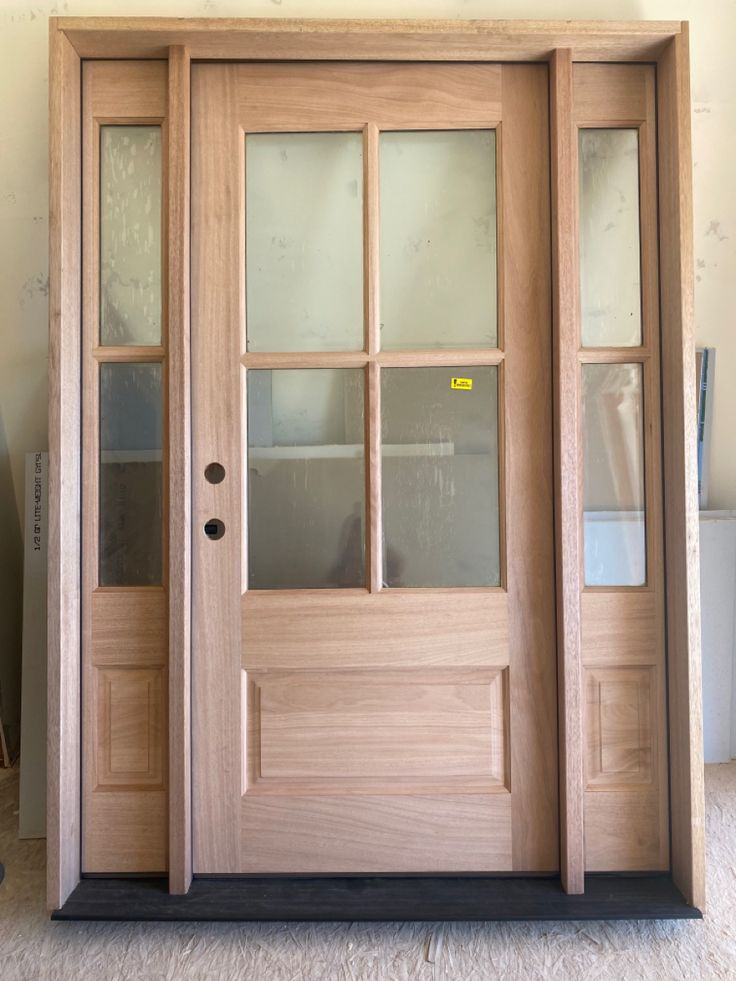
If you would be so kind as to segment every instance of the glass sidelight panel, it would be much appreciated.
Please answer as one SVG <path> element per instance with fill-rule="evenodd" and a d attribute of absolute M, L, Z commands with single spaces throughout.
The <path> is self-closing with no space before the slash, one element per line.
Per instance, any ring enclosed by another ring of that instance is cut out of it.
<path fill-rule="evenodd" d="M 579 189 L 582 346 L 639 346 L 642 342 L 641 307 L 641 284 L 638 132 L 634 129 L 581 129 L 579 133 Z"/>
<path fill-rule="evenodd" d="M 586 364 L 582 366 L 584 499 L 584 550 L 585 584 L 591 586 L 638 586 L 646 583 L 646 552 L 642 368 L 640 364 Z"/>
<path fill-rule="evenodd" d="M 103 586 L 138 586 L 162 584 L 162 406 L 161 365 L 156 363 L 107 363 L 100 366 L 99 557 L 99 584 Z"/>
<path fill-rule="evenodd" d="M 494 130 L 381 133 L 380 140 L 380 186 L 381 208 L 380 258 L 381 268 L 381 345 L 386 350 L 407 349 L 497 347 L 496 186 L 496 146 Z"/>
<path fill-rule="evenodd" d="M 160 126 L 110 126 L 101 126 L 100 135 L 100 344 L 105 345 L 157 345 L 161 343 L 162 301 L 161 277 L 162 255 L 162 167 Z"/>
<path fill-rule="evenodd" d="M 498 386 L 496 366 L 467 368 L 391 368 L 382 370 L 382 482 L 384 537 L 384 582 L 389 587 L 420 587 L 496 586 L 500 585 L 498 435 Z"/>
<path fill-rule="evenodd" d="M 363 350 L 363 138 L 361 133 L 277 133 L 246 135 L 246 271 L 247 347 L 249 351 L 310 351 Z"/>
<path fill-rule="evenodd" d="M 341 587 L 359 587 L 365 583 L 364 371 L 360 369 L 303 369 L 263 370 L 248 370 L 248 517 L 249 587 L 255 589 Z"/>

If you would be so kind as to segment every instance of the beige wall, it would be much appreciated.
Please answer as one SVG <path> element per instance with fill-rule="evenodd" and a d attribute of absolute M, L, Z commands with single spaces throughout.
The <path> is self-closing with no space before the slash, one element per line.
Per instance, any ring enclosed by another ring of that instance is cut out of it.
<path fill-rule="evenodd" d="M 24 453 L 46 447 L 47 293 L 47 19 L 50 14 L 77 15 L 159 14 L 184 16 L 536 18 L 591 19 L 614 16 L 618 19 L 687 19 L 691 21 L 695 193 L 696 317 L 699 342 L 717 348 L 714 424 L 709 507 L 736 508 L 736 386 L 731 379 L 736 373 L 736 185 L 732 178 L 736 147 L 736 60 L 732 56 L 736 31 L 736 4 L 727 0 L 619 0 L 615 5 L 601 0 L 515 0 L 249 0 L 157 0 L 30 2 L 0 0 L 0 351 L 0 675 L 7 691 L 15 682 L 1 667 L 18 643 Z"/>

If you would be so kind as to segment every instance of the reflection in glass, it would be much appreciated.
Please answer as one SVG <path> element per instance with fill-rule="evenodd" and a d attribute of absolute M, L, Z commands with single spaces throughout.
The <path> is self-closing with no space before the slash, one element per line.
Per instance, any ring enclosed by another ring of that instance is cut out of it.
<path fill-rule="evenodd" d="M 381 342 L 383 349 L 495 347 L 497 343 L 495 131 L 383 132 L 380 137 L 380 182 Z"/>
<path fill-rule="evenodd" d="M 365 583 L 364 507 L 365 503 L 364 464 L 363 369 L 248 370 L 248 563 L 250 588 L 359 587 Z"/>
<path fill-rule="evenodd" d="M 108 363 L 100 365 L 99 575 L 99 584 L 103 586 L 130 586 L 161 585 L 162 579 L 162 415 L 161 365 L 157 364 Z"/>
<path fill-rule="evenodd" d="M 384 583 L 390 587 L 434 587 L 493 586 L 500 585 L 497 367 L 390 368 L 382 370 L 382 483 L 384 535 Z M 452 379 L 461 375 L 465 388 L 452 388 Z"/>
<path fill-rule="evenodd" d="M 646 583 L 645 491 L 644 481 L 642 365 L 638 364 L 587 364 L 582 366 L 583 400 L 584 529 L 585 583 L 590 586 L 638 586 Z"/>
<path fill-rule="evenodd" d="M 276 133 L 246 135 L 246 248 L 247 346 L 249 351 L 363 350 L 363 196 L 362 133 Z"/>
<path fill-rule="evenodd" d="M 162 300 L 161 281 L 161 213 L 162 191 L 161 126 L 102 126 L 100 132 L 100 344 L 105 345 L 156 345 L 161 343 Z"/>
<path fill-rule="evenodd" d="M 579 131 L 580 257 L 582 346 L 636 346 L 641 344 L 641 298 L 638 135 L 636 129 L 583 129 Z"/>

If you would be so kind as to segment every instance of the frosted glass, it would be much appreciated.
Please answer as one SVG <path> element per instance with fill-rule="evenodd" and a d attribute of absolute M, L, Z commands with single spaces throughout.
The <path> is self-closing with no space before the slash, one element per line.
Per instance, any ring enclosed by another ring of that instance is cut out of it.
<path fill-rule="evenodd" d="M 646 558 L 642 370 L 640 364 L 585 364 L 582 369 L 583 395 L 584 534 L 585 585 L 602 586 L 637 586 L 646 583 Z"/>
<path fill-rule="evenodd" d="M 161 130 L 159 126 L 102 126 L 100 133 L 100 343 L 104 345 L 156 345 L 161 343 L 162 301 L 161 279 L 162 253 L 161 225 L 162 189 Z"/>
<path fill-rule="evenodd" d="M 582 340 L 583 346 L 636 346 L 641 344 L 641 298 L 638 134 L 635 129 L 584 129 L 579 132 L 580 257 Z"/>
<path fill-rule="evenodd" d="M 249 588 L 305 588 L 363 586 L 365 579 L 364 510 L 365 502 L 363 400 L 363 369 L 257 370 L 248 371 L 248 476 Z"/>
<path fill-rule="evenodd" d="M 158 585 L 162 582 L 162 410 L 161 368 L 158 364 L 109 363 L 100 365 L 99 567 L 99 584 L 105 586 L 127 586 Z"/>
<path fill-rule="evenodd" d="M 249 134 L 246 138 L 246 247 L 247 345 L 249 351 L 363 350 L 363 196 L 362 133 L 277 134 Z"/>
<path fill-rule="evenodd" d="M 496 347 L 497 343 L 496 196 L 495 131 L 383 132 L 380 137 L 380 291 L 381 342 L 383 349 Z"/>
<path fill-rule="evenodd" d="M 491 366 L 468 368 L 395 368 L 382 370 L 382 481 L 384 538 L 384 583 L 391 587 L 496 586 L 500 583 L 499 537 L 497 368 Z M 458 376 L 473 383 L 470 389 L 452 388 L 452 380 Z"/>

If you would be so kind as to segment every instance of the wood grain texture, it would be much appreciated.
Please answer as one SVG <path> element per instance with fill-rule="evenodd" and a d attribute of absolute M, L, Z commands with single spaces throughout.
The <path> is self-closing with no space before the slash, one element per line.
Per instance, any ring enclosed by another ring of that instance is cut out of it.
<path fill-rule="evenodd" d="M 581 502 L 578 474 L 579 444 L 579 400 L 577 350 L 579 342 L 578 295 L 578 250 L 576 142 L 573 124 L 573 80 L 572 51 L 556 49 L 550 62 L 552 241 L 553 297 L 553 349 L 557 628 L 560 797 L 560 876 L 567 894 L 581 894 L 584 889 L 584 834 L 583 789 L 584 785 L 582 656 L 581 651 L 580 564 L 582 538 L 579 519 Z"/>
<path fill-rule="evenodd" d="M 434 796 L 395 796 L 315 797 L 245 796 L 243 804 L 241 860 L 244 872 L 300 873 L 323 873 L 333 867 L 344 873 L 377 872 L 402 870 L 406 872 L 511 871 L 511 795 L 506 793 Z"/>
<path fill-rule="evenodd" d="M 163 154 L 162 267 L 166 265 L 167 177 L 167 67 L 165 62 L 87 62 L 82 69 L 82 194 L 83 216 L 82 247 L 82 419 L 83 423 L 82 496 L 82 676 L 81 709 L 84 738 L 82 749 L 82 871 L 87 872 L 165 871 L 167 863 L 167 744 L 167 664 L 168 648 L 166 562 L 161 587 L 98 588 L 99 548 L 99 365 L 108 360 L 99 344 L 100 308 L 100 179 L 99 156 L 100 126 L 105 123 L 161 125 Z M 110 349 L 110 361 L 162 363 L 162 399 L 167 400 L 166 367 L 167 339 L 164 332 L 161 343 L 150 348 Z M 163 480 L 167 479 L 167 425 L 164 421 Z M 135 775 L 137 763 L 148 753 L 149 766 Z M 164 288 L 161 308 L 165 323 L 168 305 Z M 167 550 L 167 528 L 162 529 L 164 556 Z M 163 487 L 164 514 L 169 493 Z M 142 732 L 133 729 L 146 718 Z M 110 806 L 111 795 L 120 805 Z M 127 771 L 122 760 L 132 761 Z"/>
<path fill-rule="evenodd" d="M 80 799 L 80 591 L 81 399 L 79 366 L 81 346 L 80 288 L 81 268 L 81 149 L 80 145 L 81 65 L 78 55 L 54 19 L 50 17 L 49 50 L 49 490 L 48 607 L 47 905 L 52 909 L 61 907 L 79 881 L 81 828 Z"/>
<path fill-rule="evenodd" d="M 473 128 L 494 126 L 501 117 L 501 65 L 485 65 L 343 64 L 338 66 L 292 63 L 288 65 L 275 63 L 254 65 L 242 64 L 237 67 L 239 117 L 246 132 L 273 132 L 328 129 L 332 131 L 362 129 L 368 119 L 381 130 L 456 127 Z"/>
<path fill-rule="evenodd" d="M 508 664 L 509 655 L 508 600 L 502 590 L 474 591 L 419 590 L 397 591 L 391 589 L 376 593 L 348 590 L 335 591 L 305 590 L 284 592 L 248 590 L 241 599 L 242 643 L 246 654 L 244 662 L 250 670 L 300 667 L 307 650 L 316 665 L 339 668 L 371 666 L 382 668 L 453 664 L 464 667 Z"/>
<path fill-rule="evenodd" d="M 507 669 L 426 668 L 376 672 L 372 670 L 332 671 L 315 670 L 250 672 L 248 710 L 249 792 L 308 794 L 363 793 L 383 794 L 404 793 L 409 787 L 416 793 L 508 791 L 508 730 Z"/>
<path fill-rule="evenodd" d="M 507 587 L 509 618 L 511 732 L 510 736 L 514 870 L 549 871 L 559 868 L 557 741 L 557 682 L 554 593 L 550 586 L 554 579 L 552 422 L 549 410 L 552 400 L 552 355 L 548 97 L 547 66 L 503 66 L 503 119 L 500 140 L 499 163 L 501 190 L 502 262 L 505 357 L 503 375 Z"/>
<path fill-rule="evenodd" d="M 579 363 L 642 363 L 646 522 L 646 586 L 639 588 L 615 587 L 584 587 L 580 599 L 582 661 L 587 681 L 585 740 L 587 747 L 585 826 L 586 870 L 598 872 L 669 868 L 669 794 L 667 766 L 664 613 L 664 563 L 659 355 L 659 276 L 657 214 L 655 68 L 650 65 L 574 65 L 574 122 L 577 127 L 627 126 L 638 130 L 642 329 L 642 342 L 639 347 L 579 349 Z M 644 752 L 651 758 L 650 779 L 643 780 L 632 771 L 612 780 L 592 777 L 596 753 L 600 770 L 603 758 L 613 757 L 637 738 L 631 730 L 637 718 Z M 608 808 L 589 800 L 604 789 Z M 581 584 L 583 552 L 579 550 Z M 645 840 L 646 848 L 635 845 Z"/>
<path fill-rule="evenodd" d="M 471 20 L 360 20 L 286 19 L 93 17 L 60 19 L 60 24 L 81 57 L 163 58 L 171 44 L 188 46 L 192 58 L 290 60 L 506 61 L 546 60 L 555 48 L 571 49 L 575 61 L 654 61 L 670 38 L 680 32 L 680 22 L 630 21 Z"/>
<path fill-rule="evenodd" d="M 95 672 L 96 684 L 96 791 L 115 788 L 132 790 L 151 789 L 163 790 L 165 782 L 166 715 L 164 701 L 166 684 L 164 668 L 117 667 L 98 667 Z"/>
<path fill-rule="evenodd" d="M 241 499 L 241 359 L 244 349 L 240 326 L 245 322 L 241 289 L 244 174 L 244 142 L 237 121 L 237 66 L 224 66 L 214 73 L 209 66 L 192 66 L 192 294 L 192 528 L 192 646 L 193 650 L 192 767 L 201 791 L 193 797 L 193 871 L 238 872 L 240 845 L 238 827 L 242 768 L 239 735 L 241 721 L 240 690 Z M 221 518 L 227 531 L 219 541 L 208 540 L 202 528 L 210 518 Z M 211 461 L 222 463 L 228 477 L 215 486 L 204 479 L 204 470 Z"/>
<path fill-rule="evenodd" d="M 694 360 L 692 200 L 689 57 L 687 24 L 682 24 L 682 33 L 668 46 L 658 65 L 659 183 L 660 222 L 663 412 L 668 424 L 664 430 L 664 485 L 667 597 L 667 625 L 671 779 L 672 868 L 674 880 L 692 906 L 703 908 L 705 899 L 704 812 L 700 635 L 698 498 L 694 400 Z"/>
<path fill-rule="evenodd" d="M 185 894 L 190 886 L 192 873 L 191 750 L 191 413 L 190 344 L 190 63 L 188 51 L 182 45 L 170 49 L 168 65 L 168 316 L 169 571 L 168 635 L 169 667 L 169 884 L 172 894 Z"/>

